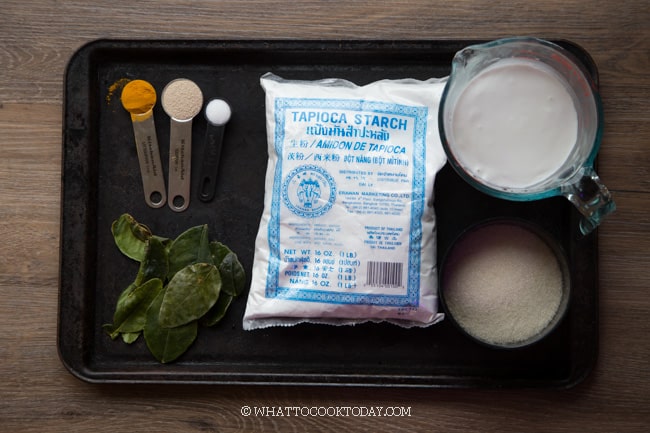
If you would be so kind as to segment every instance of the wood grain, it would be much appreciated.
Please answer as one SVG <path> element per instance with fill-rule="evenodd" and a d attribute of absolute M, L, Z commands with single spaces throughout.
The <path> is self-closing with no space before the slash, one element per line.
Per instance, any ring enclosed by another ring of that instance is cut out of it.
<path fill-rule="evenodd" d="M 0 9 L 0 204 L 0 330 L 0 430 L 10 432 L 174 432 L 321 431 L 325 432 L 446 431 L 643 432 L 650 423 L 650 324 L 649 270 L 650 240 L 650 107 L 650 9 L 646 0 L 610 1 L 444 1 L 408 0 L 399 2 L 377 1 L 151 1 L 132 2 L 5 0 Z M 289 387 L 241 387 L 88 385 L 71 376 L 58 359 L 56 339 L 63 81 L 67 62 L 79 47 L 97 38 L 272 39 L 424 39 L 456 38 L 485 39 L 524 34 L 569 39 L 589 50 L 598 66 L 606 120 L 598 172 L 617 198 L 618 212 L 600 228 L 600 353 L 594 371 L 581 386 L 565 391 L 517 390 L 439 390 Z M 318 416 L 241 416 L 242 407 L 392 406 L 411 408 L 404 417 Z"/>

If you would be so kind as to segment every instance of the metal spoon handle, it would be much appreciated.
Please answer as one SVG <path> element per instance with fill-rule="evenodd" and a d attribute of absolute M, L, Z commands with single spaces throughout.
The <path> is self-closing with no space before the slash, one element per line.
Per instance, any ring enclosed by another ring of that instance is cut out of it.
<path fill-rule="evenodd" d="M 159 208 L 164 206 L 167 197 L 158 144 L 153 116 L 142 118 L 132 114 L 134 136 L 136 145 L 145 200 L 148 205 L 153 208 Z"/>
<path fill-rule="evenodd" d="M 178 212 L 184 211 L 189 206 L 190 198 L 191 173 L 192 127 L 192 120 L 180 121 L 172 118 L 170 122 L 170 142 L 169 165 L 169 185 L 168 183 L 169 196 L 168 203 L 171 209 Z"/>

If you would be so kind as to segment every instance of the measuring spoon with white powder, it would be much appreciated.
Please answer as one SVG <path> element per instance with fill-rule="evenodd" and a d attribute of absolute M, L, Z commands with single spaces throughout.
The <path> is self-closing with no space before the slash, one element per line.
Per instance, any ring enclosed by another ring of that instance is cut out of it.
<path fill-rule="evenodd" d="M 121 101 L 124 108 L 130 113 L 139 163 L 145 201 L 151 208 L 159 208 L 164 206 L 167 197 L 154 120 L 153 111 L 156 100 L 156 93 L 154 88 L 149 82 L 142 80 L 133 80 L 126 85 L 122 91 Z"/>
<path fill-rule="evenodd" d="M 183 211 L 189 206 L 190 199 L 191 171 L 192 127 L 192 120 L 201 110 L 203 103 L 203 95 L 198 85 L 189 79 L 179 78 L 168 83 L 162 91 L 161 100 L 163 109 L 170 117 L 170 140 L 168 194 L 168 203 L 171 209 L 178 212 Z"/>
<path fill-rule="evenodd" d="M 211 201 L 214 197 L 216 191 L 217 175 L 225 128 L 226 124 L 230 119 L 232 113 L 230 105 L 224 99 L 213 99 L 206 105 L 205 112 L 205 116 L 208 123 L 206 131 L 205 146 L 202 162 L 202 166 L 200 174 L 199 191 L 199 200 L 206 202 Z"/>

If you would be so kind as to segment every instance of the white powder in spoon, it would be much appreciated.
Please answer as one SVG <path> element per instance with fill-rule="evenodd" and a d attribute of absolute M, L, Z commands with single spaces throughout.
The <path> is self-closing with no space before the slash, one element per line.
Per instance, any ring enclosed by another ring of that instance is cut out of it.
<path fill-rule="evenodd" d="M 557 256 L 545 241 L 533 232 L 516 224 L 492 223 L 470 232 L 455 245 L 446 262 L 442 284 L 447 308 L 457 323 L 471 335 L 486 342 L 499 345 L 513 345 L 536 336 L 546 328 L 556 315 L 562 300 L 565 280 Z"/>
<path fill-rule="evenodd" d="M 211 124 L 216 125 L 225 125 L 229 120 L 231 116 L 232 112 L 230 107 L 228 103 L 221 99 L 212 99 L 206 106 L 205 111 L 205 115 L 207 119 Z"/>

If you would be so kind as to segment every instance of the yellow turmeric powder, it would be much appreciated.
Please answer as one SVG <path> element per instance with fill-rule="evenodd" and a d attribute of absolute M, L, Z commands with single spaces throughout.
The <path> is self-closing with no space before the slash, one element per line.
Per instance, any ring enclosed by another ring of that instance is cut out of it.
<path fill-rule="evenodd" d="M 109 86 L 108 91 L 106 96 L 106 100 L 107 104 L 111 104 L 114 93 L 119 89 L 121 93 L 121 89 L 130 81 L 132 81 L 128 78 L 121 78 Z"/>
<path fill-rule="evenodd" d="M 156 102 L 156 92 L 152 85 L 146 81 L 142 80 L 133 80 L 123 87 L 121 97 L 121 101 L 124 108 L 132 115 L 132 119 L 140 118 L 143 121 L 141 115 L 150 113 Z"/>

